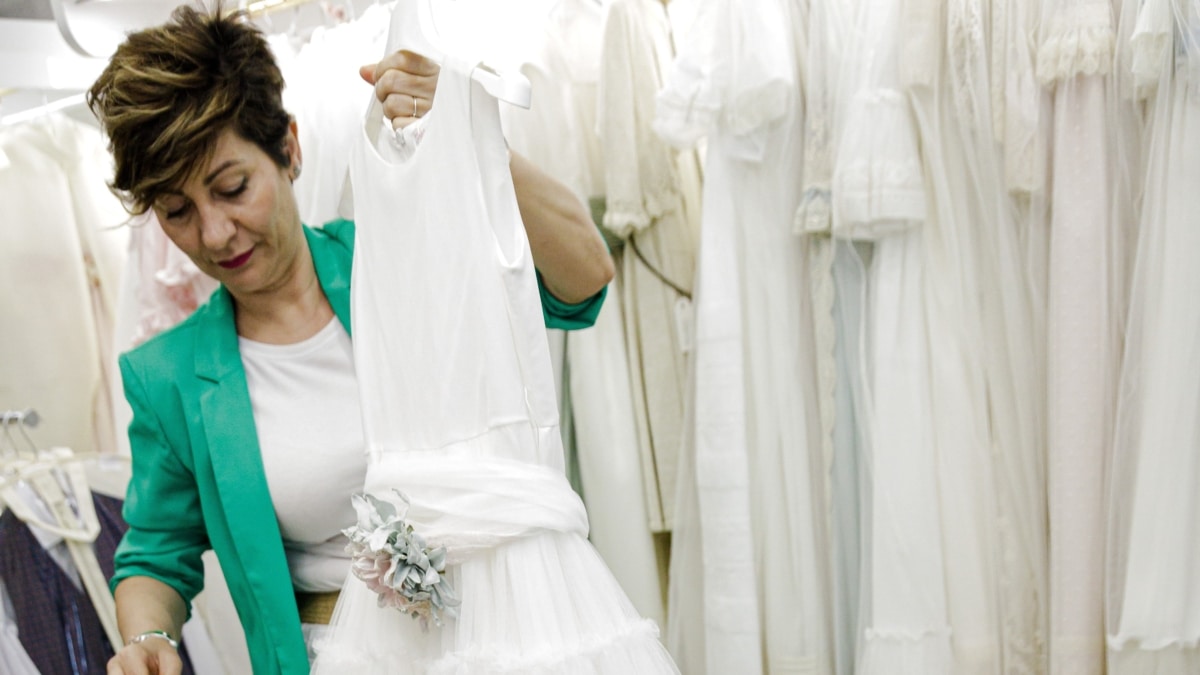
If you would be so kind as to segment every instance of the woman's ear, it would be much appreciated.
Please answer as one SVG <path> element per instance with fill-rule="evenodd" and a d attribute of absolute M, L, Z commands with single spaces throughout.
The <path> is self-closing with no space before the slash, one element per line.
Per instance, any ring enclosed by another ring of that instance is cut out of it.
<path fill-rule="evenodd" d="M 298 125 L 296 120 L 293 116 L 289 121 L 288 133 L 285 142 L 287 155 L 289 158 L 291 175 L 293 181 L 299 177 L 302 164 L 302 153 L 298 137 Z"/>

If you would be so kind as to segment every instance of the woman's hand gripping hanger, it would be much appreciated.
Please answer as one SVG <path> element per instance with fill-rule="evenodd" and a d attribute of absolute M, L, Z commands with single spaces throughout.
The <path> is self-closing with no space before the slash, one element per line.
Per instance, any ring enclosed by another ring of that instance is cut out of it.
<path fill-rule="evenodd" d="M 444 62 L 447 52 L 442 46 L 442 40 L 434 18 L 433 0 L 398 0 L 393 10 L 385 54 L 385 64 L 397 51 L 406 51 L 426 58 L 439 65 Z M 472 74 L 472 79 L 479 83 L 489 94 L 498 99 L 528 109 L 531 103 L 531 86 L 528 78 L 518 72 L 503 73 L 480 61 Z M 412 113 L 408 115 L 406 110 L 394 110 L 393 127 L 400 128 L 414 122 L 428 112 L 428 108 L 420 110 L 421 96 L 407 96 L 414 107 Z M 373 104 L 367 127 L 372 142 L 376 142 L 383 111 L 382 105 Z M 386 95 L 377 87 L 377 99 L 386 100 Z M 376 85 L 374 73 L 369 81 Z"/>

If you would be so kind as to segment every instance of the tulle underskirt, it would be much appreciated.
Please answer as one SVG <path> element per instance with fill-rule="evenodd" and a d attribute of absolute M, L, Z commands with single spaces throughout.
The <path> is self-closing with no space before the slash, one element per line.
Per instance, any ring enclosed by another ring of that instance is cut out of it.
<path fill-rule="evenodd" d="M 430 624 L 427 631 L 409 616 L 394 609 L 377 607 L 377 596 L 355 577 L 347 578 L 328 634 L 313 645 L 317 656 L 313 673 L 375 673 L 432 675 L 506 673 L 573 675 L 647 673 L 679 673 L 658 637 L 658 626 L 639 616 L 591 544 L 577 534 L 547 533 L 526 538 L 478 555 L 446 570 L 462 602 L 457 619 L 449 619 L 440 627 Z"/>

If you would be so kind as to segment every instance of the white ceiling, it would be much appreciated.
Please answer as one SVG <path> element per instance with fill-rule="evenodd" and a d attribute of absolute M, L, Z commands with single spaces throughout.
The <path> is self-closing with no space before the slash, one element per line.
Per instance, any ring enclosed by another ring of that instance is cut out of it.
<path fill-rule="evenodd" d="M 76 96 L 87 88 L 101 72 L 109 56 L 126 32 L 164 21 L 176 5 L 189 0 L 0 0 L 0 118 L 69 96 Z M 55 2 L 61 15 L 56 21 Z"/>
<path fill-rule="evenodd" d="M 53 16 L 47 0 L 0 0 L 0 18 L 9 19 L 29 19 L 52 20 Z"/>
<path fill-rule="evenodd" d="M 0 118 L 69 96 L 76 96 L 90 86 L 103 69 L 108 57 L 127 32 L 164 22 L 178 4 L 196 0 L 0 0 Z M 533 17 L 543 16 L 554 0 L 455 0 L 444 7 L 460 6 L 460 13 L 475 13 L 473 24 L 494 28 L 499 26 L 540 25 Z M 292 18 L 288 25 L 297 25 L 302 31 L 326 23 L 328 19 L 316 1 L 288 11 Z M 377 0 L 334 0 L 334 4 L 351 4 L 358 15 Z M 234 5 L 238 0 L 224 0 L 225 5 Z M 202 0 L 206 7 L 218 0 Z M 510 33 L 508 41 L 520 40 Z"/>

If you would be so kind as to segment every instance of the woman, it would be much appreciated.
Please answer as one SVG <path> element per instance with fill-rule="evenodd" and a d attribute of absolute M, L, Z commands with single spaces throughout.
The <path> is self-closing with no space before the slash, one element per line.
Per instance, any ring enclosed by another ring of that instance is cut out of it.
<path fill-rule="evenodd" d="M 338 589 L 349 567 L 340 530 L 355 522 L 349 496 L 362 485 L 365 463 L 349 337 L 349 285 L 355 226 L 343 220 L 315 230 L 301 225 L 291 184 L 302 168 L 295 123 L 281 106 L 282 78 L 261 35 L 237 16 L 207 15 L 184 6 L 163 26 L 129 35 L 89 93 L 89 104 L 110 137 L 116 168 L 113 186 L 137 213 L 153 209 L 170 239 L 223 287 L 185 323 L 121 357 L 122 377 L 135 416 L 129 428 L 134 468 L 124 512 L 130 528 L 118 552 L 113 582 L 121 631 L 127 642 L 109 664 L 108 673 L 177 673 L 180 667 L 174 644 L 203 578 L 200 555 L 209 548 L 216 550 L 245 630 L 255 673 L 308 673 L 305 637 L 328 619 L 329 592 Z M 538 270 L 546 325 L 570 329 L 591 325 L 613 271 L 604 243 L 571 192 L 514 155 L 510 165 L 521 213 Z M 428 112 L 437 79 L 437 66 L 421 58 L 401 52 L 362 72 L 398 127 Z"/>

